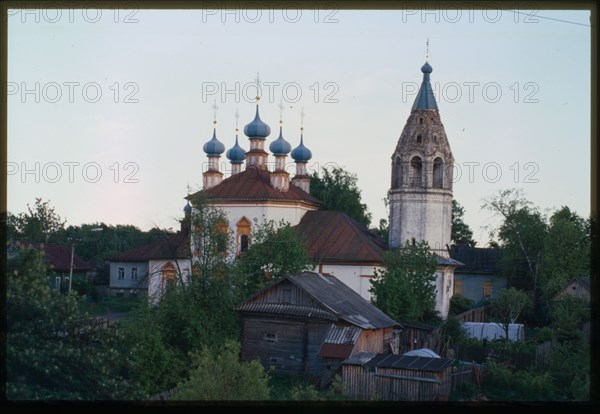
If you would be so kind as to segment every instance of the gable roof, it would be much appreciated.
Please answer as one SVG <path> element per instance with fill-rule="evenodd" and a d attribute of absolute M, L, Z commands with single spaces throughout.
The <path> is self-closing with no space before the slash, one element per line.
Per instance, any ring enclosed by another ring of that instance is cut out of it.
<path fill-rule="evenodd" d="M 70 271 L 71 261 L 71 246 L 51 243 L 41 245 L 45 255 L 45 262 L 55 271 Z M 73 271 L 89 271 L 94 270 L 94 267 L 75 253 L 73 256 Z"/>
<path fill-rule="evenodd" d="M 450 256 L 464 265 L 454 271 L 457 273 L 496 273 L 500 272 L 500 260 L 502 256 L 502 250 L 497 248 L 481 248 L 465 246 L 452 246 L 450 250 Z"/>
<path fill-rule="evenodd" d="M 577 281 L 579 283 L 588 290 L 590 290 L 590 279 L 585 277 L 577 277 L 573 279 L 569 284 L 573 282 L 573 281 Z"/>
<path fill-rule="evenodd" d="M 239 202 L 250 201 L 254 202 L 259 201 L 292 201 L 308 203 L 317 207 L 323 203 L 316 198 L 295 185 L 290 184 L 287 192 L 279 191 L 272 186 L 270 179 L 271 172 L 265 169 L 261 169 L 254 166 L 248 166 L 244 171 L 224 179 L 220 184 L 206 190 L 202 190 L 187 197 L 192 200 L 195 195 L 202 195 L 208 198 L 210 202 L 227 201 L 235 201 Z"/>
<path fill-rule="evenodd" d="M 389 354 L 385 354 L 366 352 L 359 352 L 342 363 L 346 365 L 360 365 L 370 367 L 395 368 L 405 370 L 436 372 L 442 372 L 452 364 L 454 360 L 446 358 L 437 358 L 416 356 Z"/>
<path fill-rule="evenodd" d="M 275 313 L 283 315 L 314 317 L 332 320 L 343 320 L 362 329 L 376 329 L 401 326 L 398 322 L 393 320 L 379 309 L 367 301 L 352 289 L 338 279 L 333 276 L 328 276 L 313 272 L 304 272 L 288 276 L 261 290 L 236 307 L 237 312 Z M 297 305 L 284 304 L 276 302 L 265 302 L 262 293 L 281 283 L 291 283 L 311 297 L 319 307 L 312 307 Z"/>
<path fill-rule="evenodd" d="M 176 259 L 183 259 L 190 258 L 190 254 L 189 231 L 181 231 L 173 235 L 167 235 L 164 239 L 134 248 L 116 255 L 107 260 L 114 262 L 145 262 L 151 260 Z"/>
<path fill-rule="evenodd" d="M 364 262 L 381 262 L 384 254 L 388 247 L 384 239 L 373 233 L 365 226 L 343 212 L 335 211 L 318 210 L 305 213 L 300 222 L 295 228 L 299 235 L 303 239 L 310 258 L 318 260 Z"/>

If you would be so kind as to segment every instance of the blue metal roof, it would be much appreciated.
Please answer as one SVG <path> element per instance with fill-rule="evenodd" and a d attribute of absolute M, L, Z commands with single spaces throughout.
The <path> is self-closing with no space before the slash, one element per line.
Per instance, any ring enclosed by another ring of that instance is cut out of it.
<path fill-rule="evenodd" d="M 312 153 L 308 148 L 304 146 L 303 141 L 303 136 L 301 133 L 301 141 L 299 146 L 294 149 L 291 153 L 291 157 L 297 162 L 304 163 L 308 162 L 312 157 Z"/>
<path fill-rule="evenodd" d="M 269 135 L 271 131 L 269 126 L 260 119 L 259 112 L 259 108 L 257 103 L 256 108 L 256 114 L 254 120 L 248 124 L 244 128 L 244 134 L 252 139 L 260 139 L 264 140 Z"/>
<path fill-rule="evenodd" d="M 269 148 L 271 152 L 272 152 L 274 156 L 286 156 L 291 150 L 291 144 L 284 139 L 282 135 L 282 128 L 280 125 L 280 133 L 278 138 L 270 144 Z"/>
<path fill-rule="evenodd" d="M 422 110 L 431 109 L 438 110 L 438 108 L 430 81 L 430 73 L 432 72 L 432 68 L 427 62 L 422 66 L 421 70 L 423 73 L 423 80 L 420 88 L 414 103 L 412 107 L 412 111 L 417 110 Z"/>
<path fill-rule="evenodd" d="M 236 164 L 242 163 L 245 159 L 245 150 L 240 146 L 239 146 L 237 133 L 236 138 L 235 145 L 227 151 L 226 156 L 229 159 L 231 163 Z"/>
<path fill-rule="evenodd" d="M 213 136 L 211 140 L 204 144 L 203 149 L 205 153 L 209 156 L 220 156 L 225 150 L 224 144 L 219 141 L 216 136 L 216 127 L 213 131 Z"/>

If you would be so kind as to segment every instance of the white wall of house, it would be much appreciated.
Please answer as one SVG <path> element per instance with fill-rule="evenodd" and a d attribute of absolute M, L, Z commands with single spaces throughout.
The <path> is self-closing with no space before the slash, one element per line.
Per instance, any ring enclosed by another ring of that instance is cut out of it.
<path fill-rule="evenodd" d="M 162 268 L 170 262 L 175 267 L 176 271 L 181 272 L 181 276 L 185 282 L 191 273 L 191 263 L 190 259 L 180 259 L 178 260 L 150 260 L 148 263 L 149 272 L 148 295 L 155 298 L 160 296 L 162 289 Z"/>
<path fill-rule="evenodd" d="M 114 290 L 125 289 L 129 290 L 134 289 L 139 289 L 146 290 L 148 285 L 147 281 L 148 269 L 148 262 L 110 262 L 110 272 L 109 289 Z M 123 278 L 118 277 L 120 273 L 122 274 Z"/>
<path fill-rule="evenodd" d="M 438 267 L 436 273 L 436 309 L 442 318 L 446 318 L 448 314 L 450 305 L 450 299 L 452 298 L 454 290 L 454 267 Z"/>
<path fill-rule="evenodd" d="M 244 216 L 254 224 L 254 218 L 257 218 L 259 223 L 262 222 L 263 218 L 267 221 L 273 220 L 278 223 L 279 221 L 283 220 L 289 223 L 293 226 L 299 223 L 304 214 L 308 211 L 315 210 L 315 208 L 310 208 L 304 204 L 289 202 L 291 203 L 268 203 L 220 204 L 216 203 L 212 205 L 223 210 L 227 216 L 230 230 L 236 230 L 236 225 Z"/>

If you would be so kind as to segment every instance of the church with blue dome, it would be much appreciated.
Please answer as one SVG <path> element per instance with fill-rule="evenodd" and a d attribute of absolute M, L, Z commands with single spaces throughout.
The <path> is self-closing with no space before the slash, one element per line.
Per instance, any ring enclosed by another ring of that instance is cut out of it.
<path fill-rule="evenodd" d="M 278 136 L 271 138 L 271 126 L 261 118 L 259 100 L 257 95 L 254 117 L 243 129 L 248 149 L 240 141 L 237 127 L 232 145 L 229 149 L 217 138 L 216 117 L 214 121 L 212 138 L 204 144 L 203 149 L 208 161 L 208 167 L 203 173 L 203 187 L 200 192 L 211 205 L 223 211 L 227 218 L 227 228 L 235 237 L 235 248 L 227 254 L 233 258 L 245 251 L 251 243 L 253 227 L 257 221 L 286 222 L 293 226 L 301 236 L 318 272 L 335 276 L 366 299 L 371 300 L 370 280 L 382 262 L 386 251 L 411 241 L 427 240 L 438 261 L 437 282 L 437 309 L 443 318 L 447 315 L 453 290 L 453 270 L 461 264 L 449 258 L 447 247 L 450 243 L 453 158 L 430 81 L 433 67 L 427 61 L 421 68 L 423 79 L 409 116 L 392 155 L 390 191 L 390 223 L 389 240 L 383 240 L 364 226 L 342 212 L 320 210 L 323 203 L 310 193 L 310 176 L 306 170 L 313 154 L 305 143 L 303 124 L 296 139 L 286 140 L 283 122 L 280 118 Z M 220 169 L 220 157 L 224 153 L 230 165 L 227 178 Z"/>

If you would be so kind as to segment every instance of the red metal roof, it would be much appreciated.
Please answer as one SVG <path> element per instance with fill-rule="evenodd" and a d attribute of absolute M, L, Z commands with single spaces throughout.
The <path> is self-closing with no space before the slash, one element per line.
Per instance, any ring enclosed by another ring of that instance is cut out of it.
<path fill-rule="evenodd" d="M 361 262 L 381 262 L 384 254 L 387 249 L 387 243 L 380 237 L 372 232 L 362 224 L 344 213 L 336 211 L 310 211 L 305 214 L 296 228 L 300 237 L 304 239 L 306 247 L 310 257 L 317 260 Z"/>
<path fill-rule="evenodd" d="M 271 186 L 270 177 L 271 172 L 254 166 L 249 166 L 243 171 L 224 180 L 219 185 L 207 190 L 202 190 L 187 197 L 193 200 L 194 195 L 201 194 L 207 197 L 211 202 L 222 201 L 294 201 L 307 203 L 315 206 L 319 206 L 323 203 L 315 197 L 307 193 L 291 183 L 287 192 L 279 191 Z"/>
<path fill-rule="evenodd" d="M 43 247 L 46 263 L 50 266 L 52 270 L 59 271 L 69 271 L 71 263 L 71 245 L 51 244 L 44 244 Z M 74 271 L 89 271 L 93 270 L 93 266 L 75 253 L 73 257 L 73 267 Z"/>
<path fill-rule="evenodd" d="M 162 240 L 144 245 L 121 253 L 108 259 L 114 262 L 144 262 L 150 260 L 173 259 L 183 259 L 190 258 L 190 252 L 189 233 L 187 232 L 179 232 L 176 234 L 167 236 Z"/>

